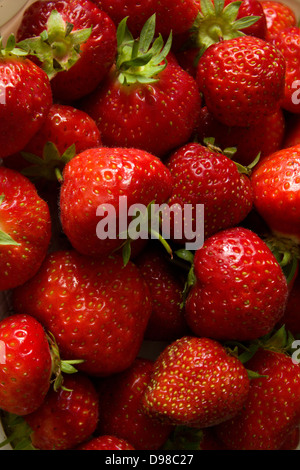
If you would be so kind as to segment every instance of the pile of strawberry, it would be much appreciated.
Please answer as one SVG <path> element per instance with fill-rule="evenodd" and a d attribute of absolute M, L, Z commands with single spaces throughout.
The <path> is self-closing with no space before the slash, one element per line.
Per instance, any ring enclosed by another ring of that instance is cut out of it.
<path fill-rule="evenodd" d="M 7 437 L 14 449 L 65 450 L 160 450 L 165 449 L 256 450 L 296 449 L 299 442 L 300 406 L 300 276 L 298 272 L 300 237 L 300 34 L 295 13 L 286 5 L 273 0 L 150 0 L 146 1 L 82 0 L 35 1 L 25 12 L 18 29 L 0 50 L 0 291 L 9 297 L 11 306 L 0 322 L 0 410 Z M 153 232 L 149 215 L 149 236 L 133 238 L 125 226 L 125 237 L 98 237 L 99 221 L 104 227 L 109 204 L 115 208 L 117 226 L 120 197 L 126 198 L 128 208 L 137 203 L 149 208 L 154 203 L 164 205 L 157 233 Z M 183 228 L 193 220 L 193 236 L 197 238 L 197 205 L 204 205 L 203 245 L 188 251 L 185 244 L 192 242 Z M 174 224 L 169 234 L 163 228 L 169 213 Z M 182 208 L 180 221 L 167 208 Z"/>

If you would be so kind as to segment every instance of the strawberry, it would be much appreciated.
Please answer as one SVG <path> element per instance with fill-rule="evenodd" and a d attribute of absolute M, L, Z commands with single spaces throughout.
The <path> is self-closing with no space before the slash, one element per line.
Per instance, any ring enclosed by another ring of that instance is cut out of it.
<path fill-rule="evenodd" d="M 254 198 L 254 205 L 256 209 L 266 222 L 273 233 L 280 236 L 291 239 L 299 243 L 300 239 L 300 230 L 299 226 L 300 214 L 299 198 L 300 196 L 300 182 L 299 178 L 300 160 L 300 144 L 293 147 L 282 149 L 266 157 L 255 167 L 251 176 Z"/>
<path fill-rule="evenodd" d="M 81 374 L 77 374 L 70 376 L 66 376 L 65 380 L 64 387 L 56 391 L 50 389 L 41 406 L 34 412 L 23 417 L 31 429 L 30 439 L 34 448 L 41 450 L 70 450 L 90 438 L 96 428 L 97 424 L 99 409 L 98 397 L 93 383 L 89 377 Z"/>
<path fill-rule="evenodd" d="M 234 416 L 241 408 L 246 400 L 249 388 L 249 380 L 247 372 L 240 360 L 232 355 L 219 343 L 211 339 L 202 337 L 184 336 L 167 346 L 156 360 L 151 379 L 144 393 L 142 400 L 142 405 L 145 413 L 152 417 L 168 423 L 193 427 L 210 427 L 229 419 L 230 416 Z"/>
<path fill-rule="evenodd" d="M 114 450 L 135 450 L 133 446 L 129 443 L 123 439 L 121 439 L 115 436 L 106 435 L 102 436 L 99 436 L 91 439 L 85 443 L 78 446 L 77 450 L 88 450 L 92 451 L 99 450 L 107 450 L 105 451 Z"/>
<path fill-rule="evenodd" d="M 166 441 L 173 427 L 169 425 L 163 424 L 158 420 L 150 418 L 144 414 L 141 408 L 141 399 L 150 380 L 153 369 L 153 361 L 147 359 L 137 358 L 129 368 L 119 374 L 108 377 L 102 380 L 97 387 L 99 398 L 100 407 L 97 434 L 114 435 L 131 443 L 136 450 L 158 450 Z"/>
<path fill-rule="evenodd" d="M 1 291 L 13 288 L 23 283 L 36 274 L 42 263 L 47 253 L 50 244 L 51 236 L 51 226 L 52 224 L 48 205 L 38 194 L 36 188 L 27 178 L 16 171 L 0 166 L 0 215 L 1 219 L 0 242 L 0 266 L 1 270 L 0 289 Z"/>
<path fill-rule="evenodd" d="M 193 333 L 199 336 L 206 336 L 219 340 L 251 341 L 269 333 L 284 314 L 288 295 L 287 281 L 279 263 L 265 242 L 257 235 L 248 229 L 241 227 L 234 227 L 219 232 L 208 238 L 202 247 L 195 252 L 193 268 L 195 278 L 194 284 L 188 293 L 185 308 L 187 322 Z"/>
<path fill-rule="evenodd" d="M 199 143 L 204 144 L 206 138 L 214 137 L 215 141 L 215 145 L 222 149 L 231 148 L 235 148 L 236 150 L 233 156 L 234 160 L 244 166 L 250 165 L 256 158 L 259 154 L 261 159 L 274 152 L 281 149 L 286 130 L 285 117 L 281 108 L 280 108 L 272 114 L 266 116 L 263 122 L 246 127 L 234 126 L 228 126 L 215 119 L 211 112 L 204 106 L 201 110 L 196 133 L 196 138 Z"/>
<path fill-rule="evenodd" d="M 152 246 L 146 248 L 133 260 L 144 277 L 150 291 L 152 302 L 152 311 L 144 337 L 146 340 L 159 341 L 170 341 L 184 335 L 187 331 L 187 327 L 184 316 L 184 310 L 182 307 L 182 295 L 184 288 L 184 282 L 180 270 L 170 263 L 170 259 L 165 257 L 164 253 L 156 247 Z"/>
<path fill-rule="evenodd" d="M 300 58 L 300 28 L 295 26 L 293 27 L 285 28 L 284 30 L 279 32 L 273 39 L 273 44 L 282 54 L 285 59 L 286 63 L 285 88 L 285 94 L 281 104 L 282 108 L 293 113 L 300 113 L 300 105 L 299 94 L 300 82 L 298 81 L 299 77 L 299 73 L 298 66 Z"/>
<path fill-rule="evenodd" d="M 16 312 L 26 309 L 46 327 L 54 336 L 63 359 L 83 360 L 83 363 L 78 365 L 78 369 L 92 375 L 105 376 L 125 370 L 133 362 L 141 346 L 145 329 L 151 313 L 151 303 L 148 288 L 138 269 L 133 263 L 128 262 L 125 267 L 121 256 L 103 257 L 99 260 L 81 255 L 74 251 L 55 251 L 48 255 L 37 275 L 28 282 L 14 290 L 13 297 L 14 307 Z"/>
<path fill-rule="evenodd" d="M 5 49 L 0 41 L 0 118 L 1 122 L 0 141 L 0 158 L 6 158 L 10 155 L 23 149 L 23 148 L 40 128 L 52 104 L 52 93 L 49 79 L 46 73 L 39 67 L 26 57 L 26 53 L 20 49 L 15 47 L 15 40 L 13 34 L 8 39 Z"/>
<path fill-rule="evenodd" d="M 229 40 L 224 40 L 210 46 L 203 54 L 198 64 L 197 81 L 200 90 L 203 94 L 206 106 L 216 119 L 229 126 L 248 126 L 263 121 L 265 117 L 274 113 L 280 106 L 280 101 L 284 94 L 285 60 L 281 53 L 272 45 L 259 38 L 248 36 L 243 36 Z"/>
<path fill-rule="evenodd" d="M 248 176 L 240 173 L 235 163 L 220 151 L 215 151 L 208 147 L 195 143 L 189 143 L 179 149 L 170 156 L 166 163 L 174 181 L 173 191 L 168 202 L 170 207 L 174 206 L 175 210 L 170 215 L 175 220 L 173 237 L 178 243 L 187 242 L 188 238 L 185 234 L 184 222 L 192 216 L 194 221 L 193 234 L 200 230 L 197 226 L 196 204 L 204 204 L 204 234 L 205 238 L 221 230 L 235 225 L 243 220 L 252 208 L 252 190 Z M 182 217 L 177 215 L 176 205 L 181 208 L 182 214 L 183 235 L 182 239 L 175 233 L 176 221 Z M 188 214 L 185 216 L 185 204 L 190 204 Z"/>
<path fill-rule="evenodd" d="M 265 16 L 267 25 L 267 29 L 266 40 L 272 42 L 274 37 L 276 36 L 278 32 L 283 30 L 288 27 L 297 25 L 297 20 L 296 15 L 292 7 L 285 3 L 280 1 L 268 0 L 260 0 L 261 5 Z"/>
<path fill-rule="evenodd" d="M 158 36 L 153 42 L 155 31 L 155 15 L 145 23 L 139 39 L 135 40 L 126 25 L 126 18 L 120 24 L 117 31 L 118 41 L 118 55 L 115 63 L 103 83 L 80 104 L 80 108 L 87 112 L 96 122 L 101 134 L 103 145 L 111 147 L 131 147 L 145 150 L 161 158 L 174 148 L 184 143 L 190 138 L 196 124 L 201 104 L 201 98 L 195 80 L 173 60 L 167 60 L 171 45 L 171 35 L 164 46 L 162 37 Z"/>
<path fill-rule="evenodd" d="M 260 348 L 247 363 L 248 367 L 262 376 L 251 381 L 248 396 L 243 408 L 234 418 L 218 425 L 217 434 L 229 449 L 240 450 L 278 450 L 284 443 L 288 435 L 299 425 L 300 415 L 300 371 L 299 364 L 292 361 L 291 357 L 284 353 Z"/>
<path fill-rule="evenodd" d="M 127 230 L 129 222 L 125 221 L 121 224 L 120 220 L 127 210 L 120 201 L 121 196 L 125 199 L 128 208 L 135 204 L 142 204 L 146 207 L 154 201 L 158 204 L 164 203 L 172 192 L 172 179 L 169 171 L 159 159 L 145 151 L 137 149 L 111 148 L 102 147 L 87 150 L 76 156 L 65 166 L 60 196 L 60 214 L 63 231 L 75 249 L 83 254 L 97 256 L 108 254 L 121 247 L 124 243 L 124 239 L 113 232 L 115 225 L 127 225 L 123 230 Z M 99 234 L 98 224 L 108 223 L 105 233 Z M 104 209 L 100 214 L 97 208 Z M 110 209 L 105 205 L 110 203 Z M 127 235 L 123 234 L 126 242 Z"/>
<path fill-rule="evenodd" d="M 55 99 L 70 102 L 78 99 L 92 91 L 103 79 L 114 61 L 116 54 L 116 29 L 114 23 L 106 13 L 101 10 L 91 0 L 47 0 L 35 2 L 27 8 L 17 31 L 17 38 L 19 45 L 36 56 L 36 60 L 41 67 L 46 69 L 51 81 L 51 86 Z"/>
<path fill-rule="evenodd" d="M 22 416 L 33 412 L 41 405 L 50 387 L 50 380 L 52 373 L 52 362 L 49 344 L 46 334 L 41 324 L 34 318 L 26 314 L 20 314 L 9 316 L 0 321 L 0 335 L 1 351 L 5 354 L 1 354 L 0 369 L 0 406 L 2 410 Z"/>

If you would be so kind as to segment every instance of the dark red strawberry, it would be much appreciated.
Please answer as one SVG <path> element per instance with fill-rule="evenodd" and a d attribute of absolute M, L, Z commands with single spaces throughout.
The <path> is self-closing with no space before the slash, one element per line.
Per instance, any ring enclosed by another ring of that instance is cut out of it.
<path fill-rule="evenodd" d="M 116 53 L 116 29 L 114 23 L 106 13 L 98 8 L 91 0 L 47 0 L 45 1 L 36 1 L 26 9 L 17 33 L 18 42 L 32 53 L 36 53 L 37 57 L 41 57 L 38 62 L 47 72 L 51 78 L 51 86 L 56 99 L 69 102 L 88 94 L 102 81 L 115 59 Z M 39 37 L 48 27 L 48 35 Z M 54 10 L 56 15 L 51 16 Z"/>
<path fill-rule="evenodd" d="M 291 357 L 281 352 L 264 349 L 259 349 L 251 360 L 247 362 L 247 367 L 261 375 L 261 377 L 251 380 L 249 394 L 242 410 L 233 418 L 218 426 L 217 434 L 229 449 L 240 450 L 278 450 L 285 442 L 288 435 L 299 426 L 300 414 L 300 368 L 298 363 L 294 363 Z"/>
<path fill-rule="evenodd" d="M 0 137 L 0 158 L 5 158 L 16 152 L 21 151 L 42 125 L 52 103 L 52 95 L 49 78 L 43 70 L 26 57 L 26 54 L 19 49 L 15 47 L 15 43 L 14 36 L 10 36 L 5 48 L 0 43 L 0 118 L 1 122 Z"/>
<path fill-rule="evenodd" d="M 49 344 L 46 334 L 41 324 L 34 318 L 26 314 L 8 316 L 0 321 L 0 407 L 7 412 L 22 416 L 33 412 L 42 404 L 50 387 L 50 380 L 52 373 L 52 362 Z"/>
<path fill-rule="evenodd" d="M 93 383 L 88 376 L 78 374 L 70 376 L 66 376 L 65 380 L 64 387 L 57 391 L 50 389 L 41 406 L 34 412 L 24 417 L 31 429 L 31 433 L 30 438 L 34 447 L 40 450 L 70 450 L 79 445 L 91 437 L 96 428 L 98 419 L 99 406 L 97 394 Z"/>
<path fill-rule="evenodd" d="M 276 36 L 278 32 L 283 30 L 288 27 L 297 25 L 297 20 L 296 15 L 294 11 L 291 6 L 282 1 L 266 0 L 260 0 L 265 16 L 267 25 L 267 29 L 266 40 L 272 42 L 274 37 Z"/>
<path fill-rule="evenodd" d="M 0 166 L 0 216 L 1 220 L 0 239 L 0 265 L 1 271 L 0 286 L 0 290 L 4 290 L 11 289 L 22 284 L 35 275 L 42 263 L 47 253 L 50 244 L 51 236 L 51 228 L 52 224 L 48 205 L 39 195 L 36 188 L 27 178 L 16 171 Z"/>
<path fill-rule="evenodd" d="M 99 395 L 100 410 L 99 415 L 98 434 L 114 435 L 129 442 L 138 450 L 159 450 L 165 442 L 173 428 L 172 426 L 163 424 L 158 420 L 150 418 L 144 414 L 141 408 L 141 399 L 150 380 L 153 369 L 153 361 L 147 359 L 137 358 L 131 366 L 125 371 L 119 374 L 104 379 L 98 384 L 97 388 Z"/>
<path fill-rule="evenodd" d="M 88 441 L 77 448 L 77 450 L 87 450 L 91 451 L 100 450 L 104 450 L 108 451 L 113 450 L 117 451 L 124 450 L 135 450 L 133 446 L 129 443 L 123 439 L 121 439 L 115 436 L 106 435 L 100 436 L 92 438 Z"/>
<path fill-rule="evenodd" d="M 142 343 L 144 334 L 151 311 L 151 304 L 149 290 L 137 267 L 131 261 L 125 266 L 121 256 L 104 257 L 97 261 L 92 257 L 86 257 L 74 251 L 58 251 L 48 255 L 40 270 L 34 278 L 14 291 L 14 303 L 15 311 L 28 311 L 44 325 L 55 337 L 61 354 L 64 359 L 85 360 L 77 368 L 92 375 L 105 376 L 119 372 L 129 367 L 137 355 Z"/>
<path fill-rule="evenodd" d="M 220 340 L 250 341 L 269 333 L 284 314 L 288 295 L 287 282 L 281 267 L 265 242 L 253 232 L 242 227 L 236 227 L 221 231 L 207 239 L 202 248 L 196 251 L 193 266 L 195 278 L 195 282 L 188 295 L 185 307 L 187 322 L 194 334 L 201 336 L 206 336 Z"/>
<path fill-rule="evenodd" d="M 206 338 L 185 336 L 177 340 L 166 347 L 155 362 L 151 380 L 146 389 L 142 400 L 143 410 L 151 417 L 160 419 L 164 422 L 174 424 L 200 428 L 213 426 L 226 420 L 235 415 L 241 408 L 246 400 L 249 388 L 249 380 L 247 372 L 240 360 L 232 355 L 219 342 Z"/>

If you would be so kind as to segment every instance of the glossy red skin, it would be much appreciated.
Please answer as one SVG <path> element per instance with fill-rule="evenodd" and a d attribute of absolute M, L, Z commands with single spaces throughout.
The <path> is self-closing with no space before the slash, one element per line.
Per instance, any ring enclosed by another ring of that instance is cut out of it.
<path fill-rule="evenodd" d="M 244 34 L 250 35 L 264 39 L 266 38 L 267 30 L 267 24 L 264 12 L 261 3 L 257 0 L 242 0 L 242 2 L 238 12 L 237 19 L 249 16 L 259 16 L 260 18 L 254 24 L 249 27 L 242 30 Z M 225 5 L 232 2 L 232 0 L 225 0 Z"/>
<path fill-rule="evenodd" d="M 141 399 L 148 383 L 149 383 L 153 369 L 153 361 L 141 358 L 137 358 L 131 366 L 125 371 L 119 374 L 105 379 L 100 382 L 97 388 L 99 395 L 100 410 L 99 415 L 99 421 L 97 433 L 101 435 L 105 434 L 117 436 L 131 443 L 136 450 L 158 450 L 164 445 L 174 426 L 166 425 L 157 420 L 150 418 L 141 411 Z"/>
<path fill-rule="evenodd" d="M 271 42 L 278 32 L 283 30 L 288 27 L 297 25 L 297 21 L 295 13 L 290 6 L 281 1 L 278 2 L 273 0 L 260 0 L 266 18 L 267 28 L 266 40 Z"/>
<path fill-rule="evenodd" d="M 11 57 L 0 57 L 0 72 L 1 94 L 0 117 L 1 124 L 0 135 L 0 158 L 7 158 L 12 154 L 21 150 L 39 129 L 43 123 L 52 103 L 52 93 L 49 79 L 45 72 L 27 58 Z"/>
<path fill-rule="evenodd" d="M 142 401 L 143 410 L 150 416 L 158 418 L 167 423 L 192 427 L 203 428 L 210 427 L 229 419 L 230 416 L 234 416 L 243 405 L 247 396 L 249 388 L 249 380 L 246 370 L 241 362 L 235 357 L 229 354 L 221 344 L 211 339 L 192 336 L 184 336 L 167 346 L 156 360 L 150 382 L 145 391 Z"/>
<path fill-rule="evenodd" d="M 26 314 L 14 314 L 0 321 L 0 327 L 1 357 L 0 368 L 0 405 L 1 409 L 7 412 L 23 416 L 33 412 L 41 405 L 50 387 L 51 369 L 51 356 L 48 341 L 44 330 L 41 324 L 34 318 Z"/>
<path fill-rule="evenodd" d="M 173 181 L 169 171 L 159 159 L 144 151 L 136 149 L 108 148 L 102 147 L 85 151 L 74 158 L 66 165 L 63 175 L 64 180 L 61 187 L 60 200 L 60 214 L 63 230 L 74 248 L 83 254 L 100 256 L 111 253 L 123 244 L 124 240 L 111 236 L 105 240 L 97 237 L 96 228 L 101 219 L 97 214 L 97 208 L 108 203 L 112 204 L 116 211 L 117 221 L 119 220 L 119 196 L 127 196 L 127 207 L 137 203 L 147 206 L 154 201 L 158 204 L 164 203 L 171 193 Z"/>
<path fill-rule="evenodd" d="M 300 145 L 280 150 L 270 155 L 262 160 L 253 171 L 251 178 L 254 196 L 254 205 L 269 227 L 275 233 L 299 241 L 300 239 L 300 230 L 299 226 L 300 216 L 300 181 L 299 177 L 300 163 Z"/>
<path fill-rule="evenodd" d="M 284 93 L 285 61 L 280 52 L 275 49 L 273 45 L 259 38 L 251 36 L 244 36 L 214 44 L 204 52 L 199 62 L 196 80 L 200 90 L 203 94 L 206 105 L 215 118 L 229 126 L 249 126 L 264 120 L 266 116 L 274 113 L 278 108 Z"/>
<path fill-rule="evenodd" d="M 260 153 L 260 159 L 276 151 L 281 149 L 286 129 L 285 118 L 281 107 L 273 114 L 265 117 L 264 121 L 256 125 L 246 127 L 234 126 L 227 126 L 216 119 L 208 110 L 205 105 L 201 111 L 196 133 L 199 143 L 203 143 L 205 138 L 214 137 L 216 146 L 223 150 L 229 147 L 235 147 L 236 151 L 231 159 L 245 166 L 252 164 Z"/>
<path fill-rule="evenodd" d="M 99 436 L 92 439 L 86 443 L 79 446 L 76 450 L 91 450 L 93 451 L 98 450 L 107 450 L 105 451 L 114 450 L 135 450 L 133 446 L 124 440 L 119 438 L 115 436 L 109 436 L 105 435 L 103 436 Z"/>
<path fill-rule="evenodd" d="M 296 89 L 293 86 L 294 82 L 299 79 L 299 73 L 298 66 L 300 59 L 300 28 L 295 26 L 287 28 L 280 32 L 274 37 L 273 42 L 274 46 L 282 53 L 286 61 L 285 91 L 285 94 L 281 104 L 282 108 L 293 113 L 300 113 L 299 84 Z"/>
<path fill-rule="evenodd" d="M 61 388 L 57 391 L 50 389 L 43 403 L 36 411 L 25 417 L 26 422 L 28 423 L 32 431 L 30 436 L 34 447 L 40 450 L 70 450 L 80 444 L 91 436 L 96 429 L 99 410 L 99 406 L 97 393 L 93 384 L 89 377 L 77 373 L 73 375 L 65 375 L 63 385 L 67 390 Z"/>
<path fill-rule="evenodd" d="M 158 82 L 145 84 L 120 85 L 116 69 L 113 67 L 101 86 L 81 104 L 81 109 L 85 110 L 96 122 L 101 133 L 103 144 L 110 147 L 132 147 L 145 150 L 161 158 L 165 157 L 167 153 L 176 147 L 185 143 L 191 136 L 197 121 L 201 105 L 201 98 L 195 80 L 186 71 L 171 61 L 164 70 L 157 76 Z"/>
<path fill-rule="evenodd" d="M 99 9 L 95 4 L 89 0 L 49 0 L 34 2 L 25 12 L 21 23 L 17 32 L 17 40 L 20 41 L 31 37 L 38 36 L 45 30 L 48 19 L 52 10 L 55 9 L 61 14 L 64 21 L 74 24 L 73 31 L 93 27 L 92 33 L 88 40 L 81 47 L 81 56 L 78 61 L 70 70 L 58 73 L 51 81 L 52 90 L 55 98 L 64 102 L 71 102 L 80 98 L 91 92 L 102 80 L 108 71 L 115 59 L 117 46 L 116 37 L 116 28 L 113 22 L 107 14 Z"/>
<path fill-rule="evenodd" d="M 227 340 L 248 341 L 256 339 L 270 332 L 283 315 L 286 305 L 288 294 L 287 282 L 283 273 L 273 254 L 262 240 L 253 231 L 240 227 L 236 227 L 219 232 L 207 239 L 202 248 L 196 251 L 194 259 L 194 269 L 196 281 L 189 294 L 186 303 L 186 321 L 196 336 L 206 336 L 219 340 Z"/>
<path fill-rule="evenodd" d="M 0 169 L 0 194 L 5 196 L 4 200 L 0 206 L 0 218 L 1 230 L 11 236 L 15 242 L 19 243 L 19 246 L 11 245 L 0 245 L 0 269 L 2 274 L 0 280 L 0 290 L 4 290 L 11 289 L 22 284 L 35 275 L 42 263 L 47 253 L 51 238 L 51 226 L 52 224 L 48 205 L 39 195 L 35 187 L 25 176 L 14 170 L 8 169 L 2 166 Z"/>
<path fill-rule="evenodd" d="M 262 350 L 258 351 L 252 359 L 246 363 L 246 368 L 267 376 L 251 380 L 249 394 L 243 409 L 233 419 L 219 425 L 216 429 L 217 436 L 222 440 L 229 449 L 238 450 L 279 450 L 287 438 L 299 424 L 300 414 L 300 371 L 299 364 L 293 363 L 290 356 L 274 351 Z"/>
<path fill-rule="evenodd" d="M 179 204 L 181 208 L 186 204 L 192 204 L 195 211 L 196 204 L 204 204 L 204 237 L 206 238 L 220 230 L 233 226 L 242 221 L 252 209 L 252 190 L 249 178 L 240 174 L 234 162 L 223 154 L 211 151 L 207 147 L 197 143 L 188 143 L 172 154 L 166 162 L 167 167 L 171 173 L 174 183 L 172 194 L 168 202 L 169 206 Z M 181 244 L 187 242 L 182 229 L 183 238 L 175 241 Z"/>
<path fill-rule="evenodd" d="M 130 261 L 125 267 L 122 257 L 104 257 L 97 261 L 92 257 L 85 257 L 74 251 L 57 251 L 48 255 L 40 270 L 34 278 L 14 291 L 14 307 L 16 311 L 21 311 L 25 308 L 47 328 L 55 336 L 62 358 L 67 359 L 84 359 L 83 363 L 75 366 L 80 370 L 94 376 L 105 376 L 122 371 L 130 366 L 139 351 L 152 307 L 148 288 L 137 267 Z"/>
<path fill-rule="evenodd" d="M 156 15 L 156 31 L 164 36 L 168 36 L 171 31 L 175 35 L 188 30 L 192 25 L 197 15 L 199 7 L 199 0 L 188 0 L 184 2 L 180 0 L 165 0 L 161 1 L 155 0 L 143 0 L 143 2 L 132 0 L 127 1 L 123 0 L 94 0 L 95 4 L 112 18 L 117 26 L 122 19 L 129 16 L 127 24 L 134 37 L 138 36 L 145 22 L 155 13 Z"/>

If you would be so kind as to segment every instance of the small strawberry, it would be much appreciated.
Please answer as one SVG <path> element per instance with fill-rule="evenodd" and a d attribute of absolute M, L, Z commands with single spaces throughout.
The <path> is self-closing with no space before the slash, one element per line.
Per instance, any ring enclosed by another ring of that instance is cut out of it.
<path fill-rule="evenodd" d="M 49 254 L 35 277 L 15 290 L 13 296 L 15 311 L 19 312 L 25 309 L 38 319 L 55 338 L 62 357 L 66 360 L 84 360 L 77 368 L 91 375 L 104 376 L 119 372 L 129 367 L 138 353 L 151 312 L 151 302 L 148 288 L 137 267 L 131 261 L 125 265 L 121 256 L 103 257 L 99 260 L 81 255 L 74 251 L 57 251 Z"/>
<path fill-rule="evenodd" d="M 115 436 L 104 435 L 102 436 L 94 437 L 85 443 L 78 446 L 77 450 L 87 450 L 91 451 L 100 450 L 104 450 L 108 451 L 113 450 L 135 450 L 133 446 L 129 443 L 123 439 L 121 439 Z"/>
<path fill-rule="evenodd" d="M 125 18 L 119 25 L 117 34 L 118 38 L 118 54 L 115 65 L 111 69 L 104 82 L 80 104 L 81 109 L 85 110 L 97 123 L 104 145 L 110 147 L 131 147 L 145 150 L 161 158 L 165 156 L 171 150 L 184 143 L 190 138 L 196 124 L 201 104 L 201 98 L 195 80 L 173 60 L 169 61 L 167 57 L 171 46 L 171 34 L 164 46 L 162 37 L 158 36 L 153 42 L 155 31 L 155 14 L 145 24 L 139 38 L 135 40 L 127 27 Z"/>
<path fill-rule="evenodd" d="M 23 148 L 40 128 L 52 104 L 52 93 L 49 78 L 43 70 L 26 57 L 26 53 L 15 46 L 15 39 L 12 34 L 8 39 L 5 49 L 0 41 L 0 118 L 1 122 L 0 137 L 0 158 L 6 158 L 10 155 L 23 149 Z"/>
<path fill-rule="evenodd" d="M 200 428 L 212 426 L 227 420 L 241 409 L 247 397 L 249 386 L 249 380 L 247 372 L 240 360 L 232 355 L 219 342 L 206 338 L 186 336 L 177 340 L 166 347 L 155 362 L 151 380 L 146 389 L 141 402 L 145 413 L 154 418 L 160 419 L 164 422 L 174 424 Z"/>
<path fill-rule="evenodd" d="M 0 216 L 1 220 L 0 239 L 0 266 L 2 274 L 0 280 L 0 290 L 2 291 L 13 288 L 24 283 L 30 278 L 35 275 L 42 263 L 47 253 L 51 239 L 51 226 L 52 224 L 48 205 L 39 195 L 36 188 L 27 178 L 16 171 L 0 166 Z"/>
<path fill-rule="evenodd" d="M 52 361 L 49 343 L 45 332 L 41 324 L 34 318 L 26 314 L 8 316 L 0 321 L 0 341 L 1 345 L 0 376 L 0 406 L 2 410 L 22 416 L 33 412 L 42 404 L 50 387 L 50 380 L 52 373 Z"/>
<path fill-rule="evenodd" d="M 285 60 L 281 53 L 272 45 L 259 38 L 247 35 L 229 40 L 224 40 L 210 46 L 203 54 L 198 64 L 197 81 L 200 91 L 204 96 L 205 104 L 214 117 L 228 126 L 249 126 L 264 120 L 266 116 L 273 114 L 280 106 L 280 101 L 284 94 Z"/>
<path fill-rule="evenodd" d="M 84 375 L 78 373 L 71 376 L 66 376 L 63 388 L 56 391 L 50 389 L 41 406 L 34 412 L 23 417 L 31 429 L 30 439 L 34 448 L 41 450 L 71 450 L 79 445 L 91 437 L 97 426 L 99 407 L 97 393 L 93 384 L 90 378 Z"/>
<path fill-rule="evenodd" d="M 257 235 L 248 229 L 241 227 L 236 227 L 219 232 L 208 238 L 202 247 L 195 252 L 193 267 L 195 282 L 187 296 L 185 307 L 187 322 L 193 333 L 199 336 L 206 336 L 219 340 L 249 341 L 269 333 L 284 314 L 288 295 L 287 281 L 282 269 L 277 260 L 265 242 Z"/>
<path fill-rule="evenodd" d="M 259 349 L 247 363 L 247 368 L 257 372 L 261 377 L 251 381 L 248 397 L 242 410 L 232 419 L 218 425 L 217 435 L 229 449 L 238 450 L 278 450 L 284 443 L 288 435 L 299 425 L 300 415 L 300 368 L 298 363 L 294 363 L 291 357 L 284 353 L 278 351 L 263 349 Z"/>
<path fill-rule="evenodd" d="M 97 388 L 99 395 L 100 410 L 99 413 L 99 422 L 97 430 L 97 434 L 114 435 L 125 440 L 133 445 L 136 450 L 158 450 L 165 443 L 173 428 L 172 426 L 163 424 L 158 420 L 150 418 L 144 414 L 141 408 L 141 399 L 146 388 L 150 380 L 153 369 L 153 361 L 147 359 L 137 358 L 130 367 L 121 373 L 105 378 L 98 384 Z"/>
<path fill-rule="evenodd" d="M 261 5 L 265 16 L 267 25 L 267 29 L 266 40 L 272 42 L 274 37 L 276 36 L 278 32 L 283 30 L 288 27 L 297 25 L 297 20 L 296 15 L 294 11 L 291 6 L 282 1 L 266 0 L 260 0 Z"/>
<path fill-rule="evenodd" d="M 46 70 L 51 80 L 51 86 L 55 99 L 70 102 L 78 99 L 92 91 L 103 79 L 114 61 L 116 54 L 116 29 L 114 23 L 106 13 L 98 8 L 91 0 L 47 0 L 34 2 L 26 9 L 17 32 L 17 39 L 20 46 L 36 56 L 38 64 Z"/>

